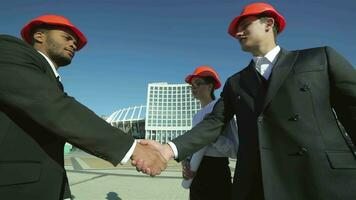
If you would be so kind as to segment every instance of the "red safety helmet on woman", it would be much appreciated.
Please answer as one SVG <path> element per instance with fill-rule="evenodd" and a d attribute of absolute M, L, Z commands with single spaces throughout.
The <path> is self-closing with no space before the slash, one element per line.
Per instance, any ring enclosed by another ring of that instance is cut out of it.
<path fill-rule="evenodd" d="M 197 67 L 193 73 L 193 74 L 188 75 L 185 79 L 185 83 L 186 82 L 190 84 L 191 84 L 192 79 L 195 77 L 212 77 L 215 81 L 215 88 L 213 89 L 217 89 L 221 87 L 221 83 L 219 77 L 217 73 L 212 67 L 206 66 L 199 66 L 201 67 Z"/>

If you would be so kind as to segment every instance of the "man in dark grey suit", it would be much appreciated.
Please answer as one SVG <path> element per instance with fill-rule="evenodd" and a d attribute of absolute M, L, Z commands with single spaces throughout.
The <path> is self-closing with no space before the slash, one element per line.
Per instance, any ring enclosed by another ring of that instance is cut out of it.
<path fill-rule="evenodd" d="M 6 35 L 0 35 L 0 199 L 57 200 L 70 197 L 70 193 L 64 165 L 63 148 L 66 141 L 90 153 L 108 161 L 115 165 L 126 162 L 131 159 L 151 159 L 144 162 L 153 169 L 148 173 L 155 175 L 166 167 L 166 161 L 157 150 L 145 147 L 135 142 L 134 138 L 111 126 L 90 110 L 65 93 L 62 84 L 58 81 L 59 77 L 57 69 L 70 63 L 76 51 L 82 48 L 86 43 L 86 38 L 68 19 L 57 15 L 45 15 L 34 19 L 23 28 L 21 34 L 27 43 L 14 37 Z M 152 166 L 153 162 L 160 165 L 156 167 Z"/>
<path fill-rule="evenodd" d="M 229 34 L 239 40 L 242 50 L 251 53 L 253 58 L 249 65 L 241 71 L 228 78 L 223 89 L 221 100 L 216 105 L 212 113 L 190 131 L 166 145 L 161 146 L 151 141 L 145 141 L 141 144 L 153 145 L 160 149 L 167 159 L 175 157 L 179 162 L 208 143 L 213 142 L 221 132 L 223 125 L 236 115 L 239 130 L 238 134 L 240 143 L 234 180 L 232 199 L 237 200 L 333 200 L 337 199 L 348 200 L 356 200 L 356 159 L 352 147 L 349 141 L 356 142 L 356 72 L 352 65 L 333 49 L 329 47 L 324 47 L 293 51 L 288 51 L 278 46 L 275 38 L 285 27 L 285 18 L 269 4 L 261 3 L 254 3 L 245 7 L 241 14 L 232 21 L 229 28 Z M 338 123 L 338 119 L 344 127 L 347 135 Z"/>

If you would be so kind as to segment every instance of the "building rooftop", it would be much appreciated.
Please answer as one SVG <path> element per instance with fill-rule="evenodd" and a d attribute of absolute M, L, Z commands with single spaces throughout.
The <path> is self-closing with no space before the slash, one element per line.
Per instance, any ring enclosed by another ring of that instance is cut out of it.
<path fill-rule="evenodd" d="M 142 105 L 138 106 L 135 106 L 121 109 L 114 112 L 106 119 L 107 122 L 111 124 L 115 122 L 132 121 L 137 121 L 145 119 L 146 111 L 146 106 Z"/>

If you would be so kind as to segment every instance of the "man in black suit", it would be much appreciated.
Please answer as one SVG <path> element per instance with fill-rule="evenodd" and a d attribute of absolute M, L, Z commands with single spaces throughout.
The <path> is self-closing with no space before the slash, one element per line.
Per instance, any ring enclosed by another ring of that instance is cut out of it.
<path fill-rule="evenodd" d="M 158 151 L 152 148 L 148 148 L 136 143 L 134 138 L 111 126 L 90 110 L 65 93 L 59 79 L 57 68 L 70 64 L 75 52 L 83 47 L 87 41 L 84 35 L 66 18 L 56 15 L 45 15 L 34 19 L 23 28 L 21 34 L 27 43 L 14 37 L 6 35 L 0 35 L 0 172 L 0 199 L 55 200 L 71 197 L 64 165 L 63 149 L 66 141 L 92 154 L 108 161 L 115 165 L 126 162 L 130 159 L 151 159 L 144 161 L 146 165 L 152 166 L 151 175 L 159 174 L 166 166 L 166 161 Z M 152 163 L 160 165 L 153 168 Z"/>
<path fill-rule="evenodd" d="M 241 14 L 232 21 L 229 28 L 229 34 L 239 40 L 242 50 L 251 53 L 253 58 L 249 65 L 241 71 L 228 78 L 225 84 L 220 102 L 216 104 L 212 113 L 190 131 L 166 145 L 161 146 L 151 141 L 145 141 L 141 144 L 150 144 L 159 148 L 167 159 L 174 157 L 179 161 L 183 160 L 189 155 L 209 143 L 213 142 L 220 133 L 224 124 L 236 114 L 238 126 L 238 134 L 240 143 L 237 159 L 232 195 L 234 200 L 333 200 L 337 199 L 348 200 L 356 200 L 356 159 L 349 140 L 356 144 L 356 73 L 352 65 L 333 49 L 329 47 L 324 47 L 293 51 L 288 51 L 278 46 L 275 37 L 285 28 L 285 18 L 270 5 L 265 3 L 254 3 L 245 7 Z M 346 130 L 347 135 L 338 124 L 338 119 Z M 141 163 L 137 162 L 139 168 Z"/>

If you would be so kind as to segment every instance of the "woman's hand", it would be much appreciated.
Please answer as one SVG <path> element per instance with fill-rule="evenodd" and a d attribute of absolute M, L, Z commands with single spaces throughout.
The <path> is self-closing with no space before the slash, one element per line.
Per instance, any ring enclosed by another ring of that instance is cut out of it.
<path fill-rule="evenodd" d="M 181 164 L 182 164 L 182 177 L 187 180 L 191 179 L 195 176 L 196 172 L 190 170 L 190 164 L 188 160 L 183 160 Z"/>

